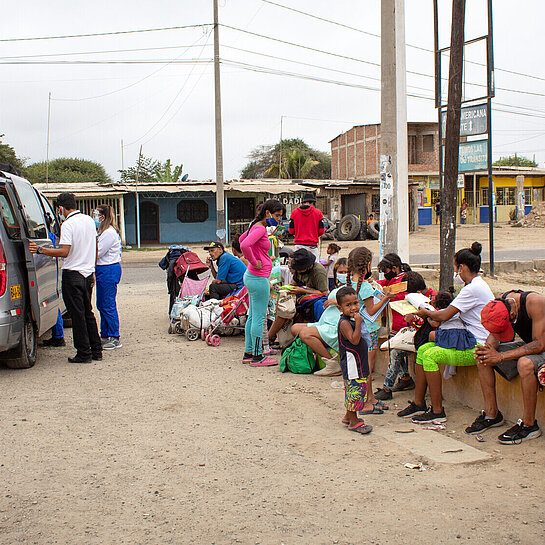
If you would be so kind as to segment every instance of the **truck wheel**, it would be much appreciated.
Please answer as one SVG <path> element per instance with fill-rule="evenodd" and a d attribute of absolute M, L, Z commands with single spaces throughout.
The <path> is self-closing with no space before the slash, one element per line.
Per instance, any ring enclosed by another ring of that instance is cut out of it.
<path fill-rule="evenodd" d="M 37 349 L 37 340 L 36 329 L 29 313 L 26 314 L 21 337 L 20 346 L 17 350 L 15 359 L 7 359 L 4 363 L 8 368 L 17 369 L 25 369 L 33 367 L 36 363 Z"/>
<path fill-rule="evenodd" d="M 352 240 L 356 239 L 360 231 L 361 223 L 358 217 L 352 214 L 348 214 L 342 218 L 338 230 L 338 240 L 345 241 Z"/>
<path fill-rule="evenodd" d="M 378 240 L 379 236 L 379 223 L 377 220 L 373 220 L 367 227 L 367 231 L 369 238 L 376 240 Z"/>

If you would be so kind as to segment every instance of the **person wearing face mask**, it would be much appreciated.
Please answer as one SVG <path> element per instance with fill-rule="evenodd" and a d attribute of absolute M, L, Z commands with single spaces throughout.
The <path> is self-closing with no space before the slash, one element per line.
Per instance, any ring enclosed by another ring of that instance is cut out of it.
<path fill-rule="evenodd" d="M 414 423 L 427 423 L 433 420 L 444 423 L 447 419 L 442 402 L 442 380 L 438 365 L 467 366 L 475 365 L 476 347 L 459 350 L 455 348 L 443 348 L 432 342 L 423 345 L 418 349 L 415 369 L 416 379 L 415 399 L 409 403 L 409 406 L 398 413 L 399 417 L 411 418 Z M 481 244 L 475 241 L 470 248 L 459 250 L 454 256 L 454 266 L 456 275 L 464 284 L 457 296 L 446 308 L 433 311 L 422 309 L 416 313 L 422 318 L 427 318 L 439 324 L 458 316 L 464 326 L 474 337 L 479 345 L 485 345 L 488 333 L 481 323 L 481 311 L 494 297 L 489 287 L 479 274 L 481 263 Z M 430 392 L 431 406 L 427 407 L 425 397 L 427 388 Z"/>
<path fill-rule="evenodd" d="M 30 241 L 29 248 L 31 252 L 57 257 L 65 258 L 62 267 L 62 296 L 67 309 L 72 319 L 73 340 L 77 355 L 67 360 L 71 363 L 87 364 L 94 360 L 102 360 L 102 346 L 91 302 L 92 290 L 95 283 L 95 269 L 97 254 L 97 234 L 95 224 L 91 217 L 82 213 L 77 209 L 75 196 L 71 193 L 61 193 L 57 198 L 56 202 L 60 217 L 64 219 L 61 228 L 59 248 L 43 248 Z"/>
<path fill-rule="evenodd" d="M 400 257 L 394 253 L 387 253 L 378 264 L 378 271 L 384 274 L 384 278 L 377 282 L 383 287 L 387 287 L 405 281 L 405 273 L 411 271 L 410 265 L 402 262 Z M 407 326 L 403 316 L 392 309 L 392 315 L 391 334 L 394 335 L 400 330 Z M 407 293 L 405 291 L 399 293 L 392 297 L 392 301 L 404 300 Z"/>
<path fill-rule="evenodd" d="M 120 263 L 121 259 L 121 240 L 112 207 L 106 204 L 99 205 L 93 215 L 98 234 L 98 253 L 96 271 L 96 297 L 97 305 L 100 315 L 100 334 L 103 344 L 103 349 L 110 350 L 121 348 L 119 325 L 119 320 L 116 301 L 117 287 L 120 281 L 122 272 Z"/>

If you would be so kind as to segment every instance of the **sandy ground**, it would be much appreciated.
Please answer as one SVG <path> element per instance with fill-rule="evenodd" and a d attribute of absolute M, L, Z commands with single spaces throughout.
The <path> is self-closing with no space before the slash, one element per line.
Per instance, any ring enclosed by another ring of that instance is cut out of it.
<path fill-rule="evenodd" d="M 512 227 L 507 224 L 497 224 L 494 230 L 494 246 L 496 250 L 527 248 L 545 248 L 545 228 L 518 228 Z M 410 234 L 409 244 L 411 254 L 420 254 L 439 253 L 439 242 L 440 234 L 438 225 L 432 225 L 419 228 L 416 232 Z M 481 242 L 485 253 L 489 248 L 488 239 L 488 224 L 458 226 L 456 232 L 457 249 L 468 247 L 475 241 Z M 123 252 L 123 260 L 127 263 L 157 263 L 166 253 L 166 246 L 152 247 L 141 250 L 134 249 Z M 351 249 L 362 244 L 368 247 L 374 255 L 378 255 L 378 241 L 366 240 L 364 241 L 336 241 L 342 248 L 340 255 L 346 257 Z M 204 258 L 208 253 L 202 249 L 205 244 L 189 244 L 190 248 Z M 321 256 L 325 258 L 328 241 L 322 241 Z M 540 258 L 545 258 L 545 254 Z"/>
<path fill-rule="evenodd" d="M 367 544 L 533 544 L 545 542 L 543 467 L 545 460 L 544 437 L 518 446 L 500 446 L 494 439 L 503 428 L 487 431 L 484 444 L 464 434 L 463 429 L 477 414 L 461 406 L 448 406 L 449 421 L 443 433 L 491 454 L 491 460 L 469 465 L 439 464 L 381 437 L 380 431 L 411 427 L 391 413 L 367 418 L 376 430 L 367 437 L 349 433 L 341 423 L 344 392 L 331 386 L 337 379 L 281 374 L 277 368 L 257 369 L 240 364 L 242 337 L 225 338 L 217 349 L 168 333 L 167 298 L 162 270 L 152 267 L 126 267 L 119 295 L 123 348 L 106 354 L 103 361 L 89 365 L 69 365 L 66 360 L 74 348 L 40 349 L 39 362 L 32 370 L 16 371 L 1 368 L 2 398 L 0 409 L 0 544 L 53 544 Z M 425 471 L 405 470 L 403 463 L 423 461 Z M 411 392 L 398 394 L 394 402 L 403 407 Z"/>

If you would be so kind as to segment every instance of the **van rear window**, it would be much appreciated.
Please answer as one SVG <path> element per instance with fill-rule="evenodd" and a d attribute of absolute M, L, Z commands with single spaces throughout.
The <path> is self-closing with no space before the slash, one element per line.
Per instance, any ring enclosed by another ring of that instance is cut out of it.
<path fill-rule="evenodd" d="M 0 188 L 0 209 L 4 226 L 8 237 L 13 240 L 21 240 L 21 230 L 8 195 L 5 188 Z"/>

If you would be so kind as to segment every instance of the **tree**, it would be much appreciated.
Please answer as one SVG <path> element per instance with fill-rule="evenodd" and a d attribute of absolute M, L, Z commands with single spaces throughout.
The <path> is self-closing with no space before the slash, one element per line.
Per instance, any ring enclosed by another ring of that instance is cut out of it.
<path fill-rule="evenodd" d="M 494 166 L 510 166 L 533 167 L 537 167 L 538 163 L 532 160 L 522 156 L 520 157 L 515 154 L 514 156 L 502 157 L 498 160 L 493 163 Z"/>
<path fill-rule="evenodd" d="M 107 183 L 112 181 L 101 164 L 93 161 L 77 158 L 59 158 L 49 162 L 48 169 L 48 182 L 55 183 L 77 183 L 86 182 Z M 27 178 L 31 183 L 46 183 L 46 161 L 34 163 L 23 169 L 23 176 Z"/>
<path fill-rule="evenodd" d="M 154 159 L 142 155 L 140 161 L 140 169 L 138 175 L 138 183 L 152 184 L 157 183 L 156 173 L 161 167 L 161 163 Z M 128 182 L 132 183 L 136 181 L 136 176 L 138 169 L 138 160 L 135 165 L 125 170 L 119 170 L 121 182 Z"/>
<path fill-rule="evenodd" d="M 18 157 L 13 147 L 8 144 L 3 143 L 1 139 L 4 137 L 3 133 L 0 137 L 0 163 L 9 164 L 17 168 L 24 168 L 24 160 Z"/>
<path fill-rule="evenodd" d="M 331 175 L 331 157 L 329 153 L 310 148 L 302 139 L 283 139 L 281 144 L 265 146 L 260 146 L 252 150 L 248 156 L 249 162 L 241 171 L 241 178 L 246 179 L 274 177 L 301 179 L 301 178 L 322 179 L 329 179 Z M 282 164 L 280 169 L 278 164 L 281 154 Z"/>
<path fill-rule="evenodd" d="M 161 183 L 175 183 L 179 181 L 182 175 L 183 165 L 175 166 L 173 170 L 171 164 L 170 158 L 166 162 L 155 171 L 155 176 L 157 181 Z"/>

